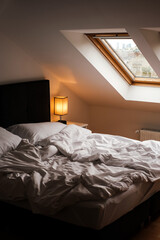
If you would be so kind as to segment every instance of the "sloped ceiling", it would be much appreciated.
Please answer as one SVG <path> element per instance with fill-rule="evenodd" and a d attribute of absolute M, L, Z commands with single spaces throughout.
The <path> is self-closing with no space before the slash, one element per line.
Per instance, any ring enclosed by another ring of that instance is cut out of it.
<path fill-rule="evenodd" d="M 151 111 L 160 111 L 160 104 L 152 103 L 145 103 L 130 101 L 125 101 L 113 87 L 109 83 L 80 53 L 61 33 L 62 30 L 78 30 L 87 29 L 91 32 L 94 29 L 113 29 L 122 28 L 126 30 L 137 43 L 141 44 L 143 52 L 150 63 L 160 77 L 160 51 L 156 52 L 160 44 L 159 40 L 160 16 L 159 12 L 160 6 L 160 0 L 153 1 L 149 0 L 134 1 L 126 0 L 116 1 L 118 0 L 101 0 L 97 1 L 91 0 L 61 0 L 57 1 L 53 0 L 1 0 L 0 5 L 0 36 L 15 45 L 16 52 L 24 56 L 27 60 L 28 66 L 31 70 L 30 77 L 25 70 L 26 66 L 22 67 L 22 59 L 14 58 L 10 63 L 9 50 L 8 48 L 3 48 L 3 60 L 0 56 L 1 63 L 4 61 L 4 56 L 8 56 L 5 60 L 5 64 L 10 64 L 14 69 L 15 61 L 20 63 L 16 68 L 16 75 L 9 73 L 1 66 L 1 71 L 0 82 L 9 82 L 24 78 L 36 78 L 43 77 L 47 71 L 51 72 L 53 77 L 63 83 L 87 103 L 91 105 L 106 105 L 132 109 L 141 109 Z M 152 31 L 156 33 L 152 39 L 150 34 Z M 1 46 L 5 46 L 4 42 Z"/>

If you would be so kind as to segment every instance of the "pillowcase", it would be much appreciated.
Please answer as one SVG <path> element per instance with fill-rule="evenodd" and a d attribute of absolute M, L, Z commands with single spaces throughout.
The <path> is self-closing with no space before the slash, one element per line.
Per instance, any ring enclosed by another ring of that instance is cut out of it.
<path fill-rule="evenodd" d="M 39 141 L 44 139 L 48 137 L 61 131 L 66 125 L 62 123 L 58 122 L 42 122 L 38 123 L 33 123 L 19 124 L 13 125 L 8 128 L 9 131 L 19 136 L 24 139 L 28 139 L 32 144 L 37 144 Z"/>
<path fill-rule="evenodd" d="M 5 129 L 1 127 L 0 128 L 0 157 L 8 151 L 15 149 L 19 144 L 20 143 L 22 139 L 18 136 L 13 134 Z"/>

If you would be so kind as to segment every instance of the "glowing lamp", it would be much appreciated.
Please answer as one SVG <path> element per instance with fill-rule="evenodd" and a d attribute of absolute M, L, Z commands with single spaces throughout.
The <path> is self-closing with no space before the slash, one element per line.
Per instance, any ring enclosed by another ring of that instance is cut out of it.
<path fill-rule="evenodd" d="M 57 96 L 55 97 L 54 98 L 54 113 L 55 115 L 59 115 L 60 117 L 59 123 L 60 122 L 65 123 L 66 125 L 66 121 L 64 120 L 62 120 L 62 116 L 68 114 L 68 97 L 64 96 Z"/>

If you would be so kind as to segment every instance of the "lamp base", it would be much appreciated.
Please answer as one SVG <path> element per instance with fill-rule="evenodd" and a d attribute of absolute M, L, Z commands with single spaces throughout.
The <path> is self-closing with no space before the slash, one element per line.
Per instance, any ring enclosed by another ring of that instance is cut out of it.
<path fill-rule="evenodd" d="M 65 120 L 58 120 L 58 122 L 60 122 L 64 124 L 67 124 L 67 121 Z"/>

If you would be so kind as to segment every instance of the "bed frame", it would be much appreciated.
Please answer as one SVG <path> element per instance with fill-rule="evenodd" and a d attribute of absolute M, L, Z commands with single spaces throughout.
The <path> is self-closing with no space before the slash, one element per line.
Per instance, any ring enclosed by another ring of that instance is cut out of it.
<path fill-rule="evenodd" d="M 95 230 L 77 226 L 47 217 L 35 214 L 29 210 L 19 207 L 14 206 L 8 203 L 0 202 L 0 212 L 2 221 L 1 228 L 14 233 L 23 234 L 23 239 L 28 239 L 31 235 L 37 237 L 45 237 L 58 234 L 58 237 L 66 237 L 75 239 L 76 234 L 80 237 L 95 237 L 103 239 L 126 239 L 146 223 L 160 212 L 160 191 L 149 199 L 113 223 L 100 230 Z M 50 101 L 49 80 L 40 80 L 38 81 L 27 82 L 5 85 L 0 85 L 0 126 L 5 127 L 19 123 L 25 123 L 50 121 Z M 25 233 L 26 238 L 24 238 L 24 233 Z M 76 233 L 73 231 L 76 230 Z"/>

